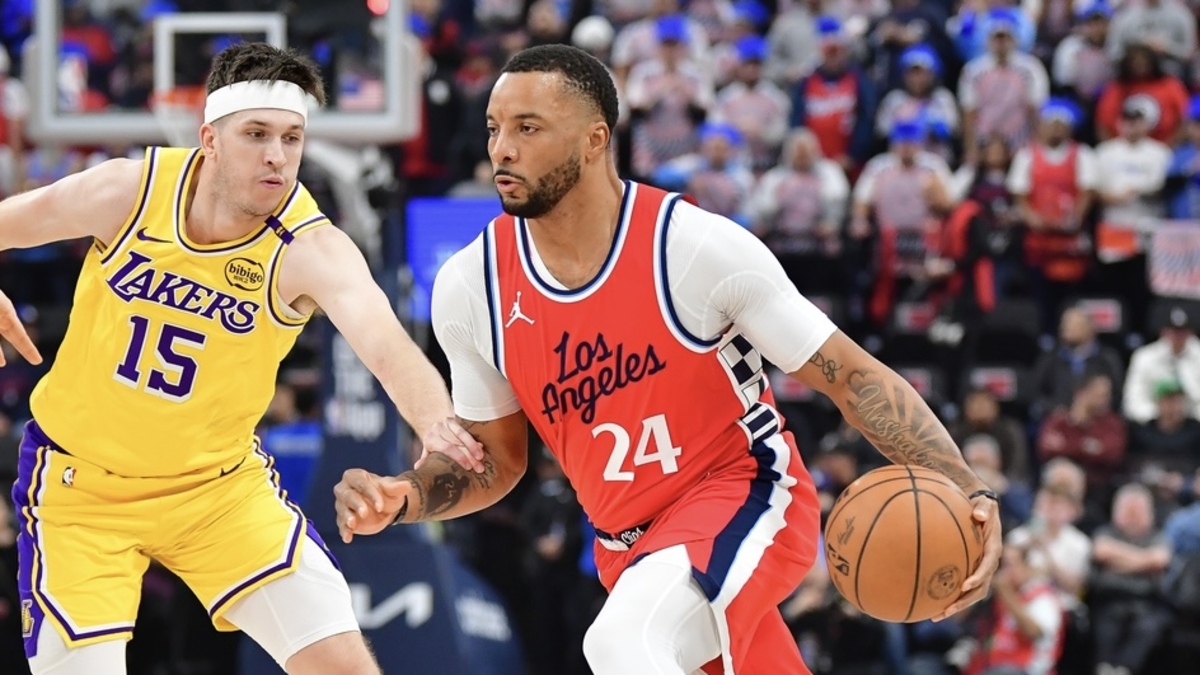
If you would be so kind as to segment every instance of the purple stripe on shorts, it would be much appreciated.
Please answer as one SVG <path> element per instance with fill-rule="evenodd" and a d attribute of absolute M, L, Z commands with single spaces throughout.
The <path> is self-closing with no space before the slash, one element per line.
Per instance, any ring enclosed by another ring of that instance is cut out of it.
<path fill-rule="evenodd" d="M 38 543 L 40 526 L 36 512 L 41 507 L 38 502 L 43 484 L 43 474 L 53 444 L 32 419 L 26 426 L 19 450 L 18 477 L 13 488 L 12 495 L 19 525 L 18 545 L 18 586 L 22 609 L 22 629 L 26 658 L 36 655 L 38 636 L 45 619 L 40 598 L 72 641 L 132 632 L 133 624 L 88 631 L 75 631 L 64 613 L 51 598 L 40 592 L 45 563 Z M 34 561 L 40 562 L 35 576 Z"/>
<path fill-rule="evenodd" d="M 212 606 L 209 611 L 210 617 L 215 615 L 237 595 L 247 588 L 274 574 L 292 567 L 295 562 L 300 540 L 305 531 L 305 527 L 296 527 L 290 536 L 286 555 L 282 562 L 259 572 L 246 581 L 236 586 L 221 596 Z M 297 507 L 286 499 L 286 494 L 280 485 L 278 472 L 274 470 L 274 461 L 269 455 L 262 451 L 256 440 L 254 452 L 264 461 L 269 474 L 269 479 L 281 501 L 300 518 L 301 523 L 307 522 Z"/>

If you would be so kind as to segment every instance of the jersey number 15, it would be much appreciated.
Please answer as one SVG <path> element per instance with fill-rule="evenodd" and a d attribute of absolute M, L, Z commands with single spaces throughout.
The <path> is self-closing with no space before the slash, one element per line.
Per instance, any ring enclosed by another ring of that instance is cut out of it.
<path fill-rule="evenodd" d="M 673 474 L 679 470 L 677 459 L 682 452 L 681 447 L 675 446 L 671 439 L 665 415 L 659 414 L 643 419 L 637 446 L 634 453 L 633 465 L 638 466 L 655 462 L 659 463 L 664 475 Z M 616 423 L 602 423 L 592 429 L 593 438 L 599 438 L 602 433 L 612 434 L 614 441 L 614 446 L 603 474 L 604 480 L 616 482 L 633 482 L 635 475 L 633 471 L 623 469 L 631 446 L 631 436 L 627 430 Z M 653 442 L 654 447 L 652 452 L 650 447 Z"/>
<path fill-rule="evenodd" d="M 151 368 L 143 389 L 148 393 L 175 402 L 184 402 L 191 397 L 198 366 L 194 358 L 176 350 L 179 345 L 199 350 L 204 348 L 206 336 L 202 333 L 168 323 L 163 323 L 154 342 L 153 353 L 161 369 Z M 132 332 L 130 342 L 122 362 L 117 366 L 114 379 L 137 390 L 142 377 L 139 367 L 150 331 L 150 320 L 146 317 L 135 315 L 130 317 Z"/>

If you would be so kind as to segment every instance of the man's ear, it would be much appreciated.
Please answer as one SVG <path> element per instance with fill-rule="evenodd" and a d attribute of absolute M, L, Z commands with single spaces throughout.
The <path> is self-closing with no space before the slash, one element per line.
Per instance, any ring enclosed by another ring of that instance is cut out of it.
<path fill-rule="evenodd" d="M 605 122 L 598 121 L 590 125 L 588 129 L 586 151 L 588 158 L 591 159 L 602 156 L 609 152 L 612 139 L 612 135 L 611 130 Z"/>

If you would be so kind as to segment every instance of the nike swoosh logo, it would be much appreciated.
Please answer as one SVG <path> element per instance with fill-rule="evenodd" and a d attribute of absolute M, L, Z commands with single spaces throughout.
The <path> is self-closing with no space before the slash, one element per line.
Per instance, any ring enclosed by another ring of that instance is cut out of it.
<path fill-rule="evenodd" d="M 143 227 L 136 232 L 137 239 L 148 242 L 163 243 L 172 243 L 168 240 L 162 239 L 145 234 L 147 228 Z"/>
<path fill-rule="evenodd" d="M 242 458 L 238 463 L 228 470 L 224 469 L 220 469 L 220 477 L 223 477 L 233 472 L 239 468 L 244 462 L 246 458 Z"/>

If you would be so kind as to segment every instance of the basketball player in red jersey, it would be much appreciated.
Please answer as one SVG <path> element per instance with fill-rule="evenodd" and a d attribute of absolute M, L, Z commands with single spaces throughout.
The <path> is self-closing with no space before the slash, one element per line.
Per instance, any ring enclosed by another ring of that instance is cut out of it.
<path fill-rule="evenodd" d="M 795 289 L 766 247 L 745 229 L 674 194 L 618 179 L 609 145 L 618 107 L 612 80 L 600 62 L 576 48 L 557 45 L 529 49 L 510 59 L 492 92 L 487 113 L 490 153 L 504 212 L 478 239 L 447 262 L 438 275 L 433 296 L 433 327 L 451 362 L 455 411 L 486 450 L 476 456 L 427 454 L 414 470 L 389 478 L 351 469 L 336 488 L 342 538 L 377 532 L 390 523 L 451 518 L 487 507 L 509 491 L 526 469 L 527 423 L 531 423 L 560 462 L 597 531 L 596 562 L 610 597 L 583 642 L 587 661 L 596 675 L 717 673 L 759 675 L 808 672 L 776 606 L 797 586 L 816 558 L 820 515 L 814 487 L 775 406 L 763 369 L 764 357 L 836 402 L 848 420 L 894 462 L 932 467 L 953 479 L 972 499 L 986 550 L 980 570 L 966 580 L 949 616 L 985 596 L 1002 549 L 998 509 L 928 406 L 904 380 L 853 343 Z"/>

